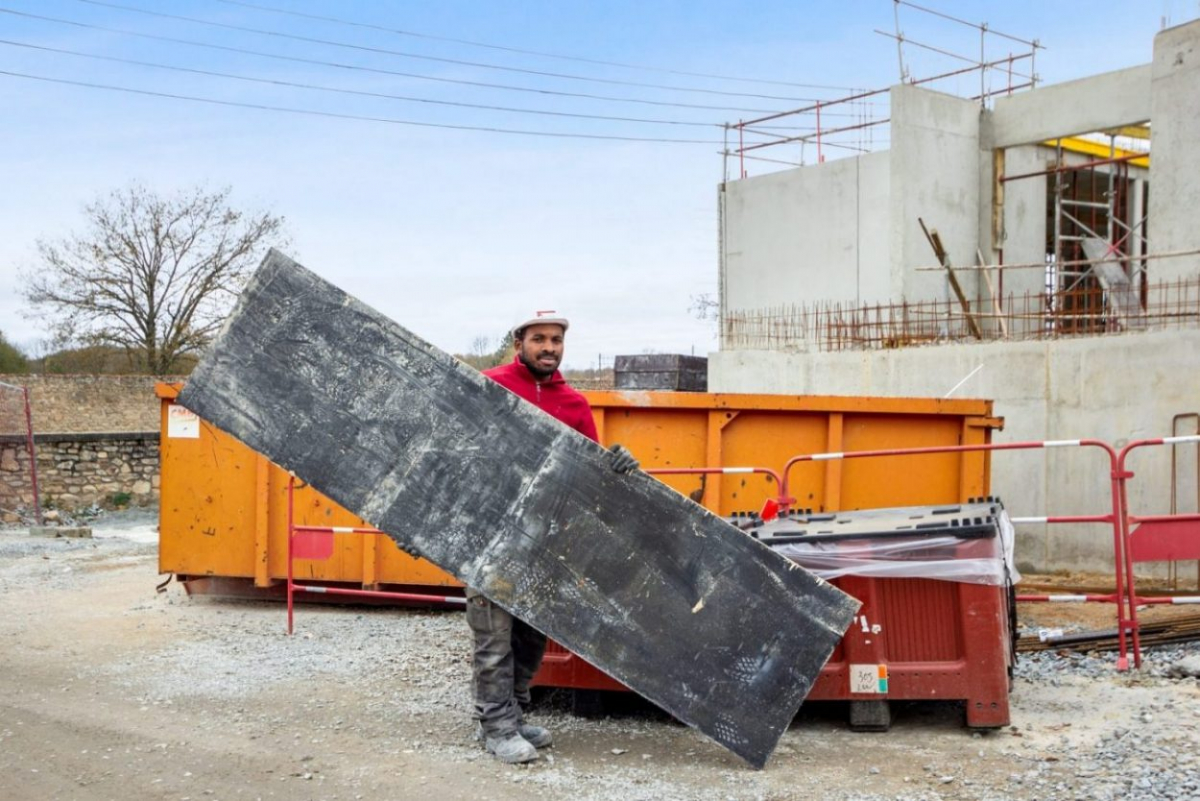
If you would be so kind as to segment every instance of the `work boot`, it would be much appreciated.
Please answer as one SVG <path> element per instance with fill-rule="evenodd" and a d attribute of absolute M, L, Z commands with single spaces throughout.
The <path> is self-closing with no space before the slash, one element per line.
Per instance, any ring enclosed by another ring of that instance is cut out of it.
<path fill-rule="evenodd" d="M 518 732 L 525 740 L 538 749 L 545 748 L 551 746 L 553 742 L 552 736 L 550 731 L 543 727 L 522 723 L 519 727 Z"/>
<path fill-rule="evenodd" d="M 485 737 L 485 746 L 487 751 L 503 762 L 509 764 L 525 763 L 536 760 L 538 756 L 537 749 L 518 732 L 511 732 L 503 735 Z"/>

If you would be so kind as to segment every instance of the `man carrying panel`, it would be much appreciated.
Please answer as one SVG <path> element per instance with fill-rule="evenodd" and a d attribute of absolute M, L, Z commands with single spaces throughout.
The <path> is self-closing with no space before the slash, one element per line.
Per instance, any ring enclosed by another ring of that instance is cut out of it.
<path fill-rule="evenodd" d="M 467 588 L 467 621 L 474 635 L 473 676 L 475 714 L 486 749 L 503 762 L 520 763 L 538 759 L 537 749 L 552 745 L 552 735 L 547 729 L 525 723 L 522 709 L 530 704 L 530 684 L 541 663 L 546 644 L 546 636 L 515 617 L 473 588 Z M 514 359 L 509 363 L 484 371 L 484 375 L 594 441 L 599 439 L 587 398 L 567 384 L 558 370 L 563 356 L 565 335 L 570 322 L 553 311 L 540 311 L 513 329 Z M 610 452 L 612 469 L 621 474 L 638 468 L 638 462 L 627 449 L 615 444 Z"/>

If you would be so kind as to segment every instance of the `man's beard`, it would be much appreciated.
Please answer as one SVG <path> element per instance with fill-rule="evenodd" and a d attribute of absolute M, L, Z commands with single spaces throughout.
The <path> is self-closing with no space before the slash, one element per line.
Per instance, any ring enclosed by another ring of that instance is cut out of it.
<path fill-rule="evenodd" d="M 525 365 L 536 378 L 543 379 L 551 377 L 554 373 L 557 367 L 547 368 L 542 366 L 536 362 L 529 360 L 522 351 L 519 355 L 520 362 Z"/>

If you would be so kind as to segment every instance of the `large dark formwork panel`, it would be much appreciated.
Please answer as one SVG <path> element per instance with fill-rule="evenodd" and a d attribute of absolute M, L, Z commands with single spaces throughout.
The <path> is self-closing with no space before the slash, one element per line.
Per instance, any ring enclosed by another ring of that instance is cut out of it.
<path fill-rule="evenodd" d="M 401 542 L 414 545 L 430 560 L 758 768 L 765 763 L 857 609 L 859 603 L 645 474 L 617 475 L 610 470 L 603 449 L 274 250 L 251 279 L 221 335 L 191 376 L 178 401 Z"/>

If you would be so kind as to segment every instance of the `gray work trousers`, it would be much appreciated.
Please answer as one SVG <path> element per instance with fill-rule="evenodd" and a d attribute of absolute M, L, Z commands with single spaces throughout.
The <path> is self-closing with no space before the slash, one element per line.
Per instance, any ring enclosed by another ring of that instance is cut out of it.
<path fill-rule="evenodd" d="M 475 590 L 467 587 L 466 619 L 474 635 L 473 675 L 475 714 L 486 736 L 492 737 L 505 735 L 516 731 L 523 721 L 522 706 L 530 703 L 530 684 L 541 663 L 546 645 L 546 636 L 516 618 Z"/>

